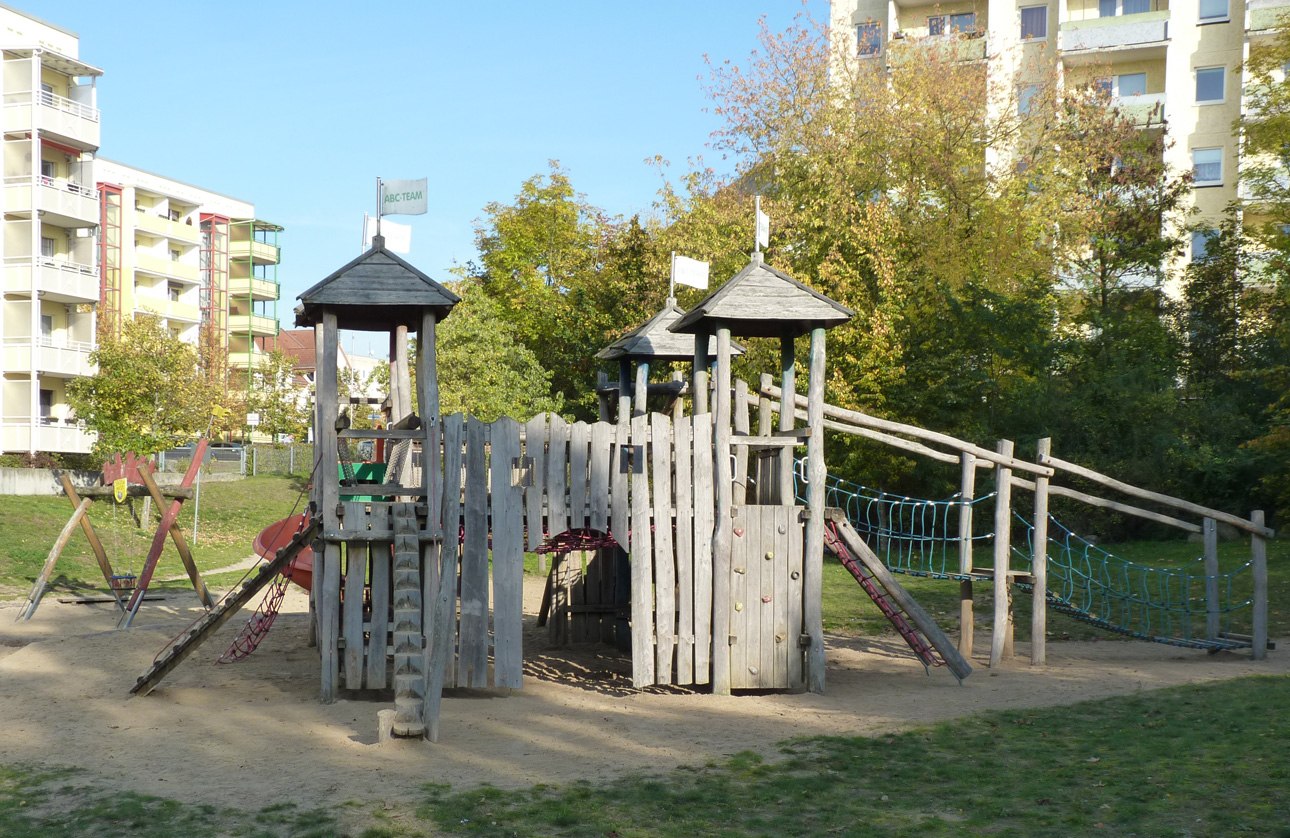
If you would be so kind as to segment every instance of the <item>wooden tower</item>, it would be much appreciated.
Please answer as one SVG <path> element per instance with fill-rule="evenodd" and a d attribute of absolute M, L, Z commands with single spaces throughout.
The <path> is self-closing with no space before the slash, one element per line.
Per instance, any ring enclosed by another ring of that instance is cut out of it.
<path fill-rule="evenodd" d="M 315 462 L 312 499 L 322 527 L 316 544 L 312 603 L 321 662 L 321 699 L 331 703 L 340 689 L 381 690 L 393 685 L 395 692 L 394 734 L 414 737 L 425 732 L 423 709 L 430 652 L 427 642 L 429 616 L 425 607 L 438 589 L 439 553 L 442 545 L 439 399 L 435 355 L 435 328 L 460 298 L 385 248 L 383 236 L 376 236 L 370 249 L 300 295 L 295 325 L 315 328 L 316 361 L 314 434 Z M 388 429 L 355 431 L 338 397 L 338 350 L 340 329 L 388 332 L 390 351 L 391 420 Z M 394 450 L 381 484 L 357 484 L 348 455 L 349 440 L 383 438 Z M 416 410 L 414 414 L 408 352 L 408 332 L 416 332 Z M 421 469 L 412 468 L 416 448 L 426 458 Z"/>
<path fill-rule="evenodd" d="M 854 312 L 766 264 L 757 251 L 747 266 L 675 323 L 671 330 L 695 334 L 694 382 L 695 414 L 707 412 L 708 335 L 716 338 L 713 420 L 715 524 L 712 540 L 712 683 L 714 692 L 753 688 L 806 688 L 822 693 L 826 682 L 821 608 L 824 537 L 825 471 L 823 429 L 826 330 L 850 320 Z M 780 407 L 780 426 L 774 434 L 767 428 L 757 436 L 731 434 L 732 336 L 780 338 L 782 381 L 785 401 Z M 740 447 L 779 448 L 778 484 L 736 503 L 730 456 Z M 810 334 L 807 427 L 794 429 L 795 339 Z M 793 448 L 806 438 L 808 502 L 805 508 L 795 505 L 793 486 Z M 768 674 L 764 655 L 755 660 L 743 653 L 746 646 L 773 650 L 774 671 Z"/>

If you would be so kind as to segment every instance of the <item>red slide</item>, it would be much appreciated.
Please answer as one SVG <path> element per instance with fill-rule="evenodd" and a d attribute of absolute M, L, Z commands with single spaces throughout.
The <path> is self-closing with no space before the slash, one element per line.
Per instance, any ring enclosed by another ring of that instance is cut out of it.
<path fill-rule="evenodd" d="M 289 545 L 294 534 L 307 524 L 307 512 L 268 525 L 254 539 L 253 546 L 257 555 L 271 560 L 278 550 Z M 281 573 L 306 590 L 310 590 L 313 565 L 313 550 L 306 546 L 301 549 L 299 553 Z"/>

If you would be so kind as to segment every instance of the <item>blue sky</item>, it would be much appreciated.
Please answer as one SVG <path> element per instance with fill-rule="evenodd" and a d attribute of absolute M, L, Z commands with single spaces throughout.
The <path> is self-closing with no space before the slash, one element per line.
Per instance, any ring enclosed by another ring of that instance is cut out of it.
<path fill-rule="evenodd" d="M 756 46 L 759 16 L 781 31 L 803 7 L 818 20 L 827 18 L 828 0 L 654 0 L 645 4 L 590 0 L 343 3 L 234 0 L 216 5 L 170 0 L 65 0 L 45 8 L 28 0 L 8 0 L 9 4 L 79 34 L 81 59 L 104 70 L 98 93 L 102 116 L 102 156 L 255 203 L 259 217 L 284 225 L 279 317 L 288 328 L 295 295 L 359 253 L 362 214 L 375 208 L 377 178 L 429 178 L 429 213 L 393 219 L 413 224 L 411 262 L 438 279 L 449 279 L 448 268 L 474 257 L 473 226 L 488 201 L 510 202 L 524 179 L 547 170 L 547 160 L 558 159 L 588 201 L 615 214 L 648 213 L 661 177 L 645 160 L 657 154 L 671 161 L 675 177 L 696 154 L 720 165 L 706 142 L 717 124 L 703 92 L 704 56 L 743 63 Z"/>

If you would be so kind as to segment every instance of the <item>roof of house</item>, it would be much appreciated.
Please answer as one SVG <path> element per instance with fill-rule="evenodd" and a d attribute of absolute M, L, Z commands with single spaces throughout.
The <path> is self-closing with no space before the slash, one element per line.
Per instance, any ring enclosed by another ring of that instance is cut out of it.
<path fill-rule="evenodd" d="M 671 332 L 670 327 L 685 315 L 685 311 L 677 307 L 675 298 L 669 298 L 664 308 L 645 323 L 629 332 L 599 352 L 595 357 L 601 360 L 629 359 L 671 361 L 693 361 L 695 340 L 694 335 Z M 715 355 L 715 340 L 709 337 L 708 355 Z M 741 355 L 744 351 L 742 347 L 732 346 L 732 353 Z"/>

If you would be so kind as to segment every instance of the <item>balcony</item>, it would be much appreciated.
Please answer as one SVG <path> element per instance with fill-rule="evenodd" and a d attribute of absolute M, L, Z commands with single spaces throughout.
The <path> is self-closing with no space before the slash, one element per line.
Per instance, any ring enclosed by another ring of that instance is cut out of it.
<path fill-rule="evenodd" d="M 1166 101 L 1166 96 L 1164 92 L 1117 97 L 1112 100 L 1112 105 L 1116 107 L 1136 125 L 1142 126 L 1146 125 L 1163 126 Z"/>
<path fill-rule="evenodd" d="M 175 241 L 195 245 L 200 243 L 200 232 L 195 226 L 181 222 L 173 221 L 168 218 L 146 210 L 135 210 L 135 225 L 136 229 L 154 236 L 166 238 Z"/>
<path fill-rule="evenodd" d="M 100 122 L 98 109 L 43 90 L 36 94 L 34 115 L 31 91 L 23 91 L 6 94 L 4 119 L 7 130 L 22 128 L 30 130 L 37 119 L 41 134 L 84 151 L 92 151 L 98 148 L 100 143 Z"/>
<path fill-rule="evenodd" d="M 1249 0 L 1247 7 L 1246 29 L 1250 32 L 1268 32 L 1281 28 L 1281 19 L 1290 13 L 1290 0 Z"/>
<path fill-rule="evenodd" d="M 0 451 L 39 451 L 69 453 L 89 453 L 95 436 L 74 420 L 38 419 L 5 416 L 0 424 Z"/>
<path fill-rule="evenodd" d="M 198 266 L 166 258 L 162 258 L 143 252 L 135 252 L 135 266 L 137 271 L 148 273 L 191 284 L 198 284 L 200 277 L 200 272 Z"/>
<path fill-rule="evenodd" d="M 96 302 L 99 298 L 99 277 L 93 266 L 41 256 L 34 260 L 29 257 L 9 257 L 4 260 L 4 287 L 7 292 L 30 294 L 34 291 L 43 293 L 45 299 L 57 302 L 73 303 Z"/>
<path fill-rule="evenodd" d="M 94 227 L 99 221 L 98 190 L 68 180 L 38 176 L 20 175 L 4 178 L 5 204 L 6 210 L 21 216 L 29 216 L 34 209 L 44 213 L 42 221 L 66 228 Z"/>
<path fill-rule="evenodd" d="M 230 368 L 242 370 L 250 369 L 258 372 L 266 368 L 270 358 L 269 354 L 258 350 L 247 352 L 230 351 L 227 356 Z"/>
<path fill-rule="evenodd" d="M 275 318 L 262 315 L 253 315 L 229 313 L 228 322 L 228 329 L 231 334 L 249 334 L 256 337 L 267 336 L 276 336 L 278 332 L 277 322 Z"/>
<path fill-rule="evenodd" d="M 168 320 L 192 323 L 197 323 L 201 321 L 201 312 L 198 305 L 187 303 L 167 300 L 160 308 L 160 314 Z"/>
<path fill-rule="evenodd" d="M 280 247 L 268 243 L 254 240 L 237 240 L 229 242 L 229 257 L 234 260 L 250 260 L 257 265 L 265 265 L 278 264 L 280 259 Z"/>
<path fill-rule="evenodd" d="M 1089 60 L 1108 60 L 1106 56 L 1097 53 L 1131 51 L 1134 55 L 1116 55 L 1115 60 L 1158 58 L 1168 42 L 1169 10 L 1164 10 L 1109 17 L 1063 22 L 1059 27 L 1058 47 L 1067 63 L 1083 54 Z"/>
<path fill-rule="evenodd" d="M 986 39 L 983 33 L 941 36 L 903 37 L 899 34 L 890 41 L 887 48 L 889 66 L 896 67 L 928 60 L 929 55 L 935 55 L 944 60 L 959 62 L 981 61 L 986 57 Z"/>
<path fill-rule="evenodd" d="M 41 375 L 64 378 L 81 377 L 94 374 L 89 356 L 94 347 L 92 343 L 46 337 L 41 337 L 34 345 L 29 336 L 9 337 L 4 340 L 4 357 L 6 369 L 31 370 L 33 358 L 35 371 Z"/>
<path fill-rule="evenodd" d="M 278 283 L 272 280 L 253 277 L 231 277 L 228 282 L 228 290 L 231 297 L 243 299 L 249 298 L 258 301 L 278 300 L 280 296 L 280 291 Z"/>

